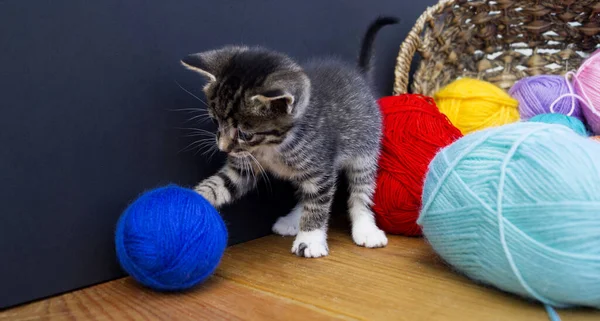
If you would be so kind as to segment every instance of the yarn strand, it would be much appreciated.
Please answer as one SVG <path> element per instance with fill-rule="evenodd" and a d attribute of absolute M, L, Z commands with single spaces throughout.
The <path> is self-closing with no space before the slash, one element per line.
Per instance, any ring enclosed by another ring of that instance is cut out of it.
<path fill-rule="evenodd" d="M 560 317 L 553 307 L 549 305 L 545 304 L 544 306 L 547 313 L 549 317 L 550 321 L 561 321 Z"/>
<path fill-rule="evenodd" d="M 574 71 L 570 71 L 565 74 L 565 82 L 570 93 L 561 95 L 558 98 L 553 101 L 549 108 L 549 109 L 551 113 L 555 113 L 554 108 L 557 103 L 562 99 L 568 96 L 571 96 L 571 108 L 569 112 L 568 111 L 567 116 L 572 116 L 575 110 L 575 100 L 576 98 L 582 100 L 575 94 L 573 86 L 570 84 L 569 77 L 571 75 L 575 75 Z"/>
<path fill-rule="evenodd" d="M 503 195 L 507 168 L 515 153 L 522 143 L 532 135 L 539 131 L 547 129 L 547 125 L 543 127 L 535 128 L 521 136 L 511 147 L 511 148 L 506 155 L 501 166 L 498 187 L 496 210 L 498 222 L 498 226 L 500 238 L 500 243 L 505 254 L 507 260 L 515 276 L 523 288 L 532 296 L 546 305 L 552 305 L 562 307 L 566 307 L 566 306 L 542 296 L 538 292 L 531 288 L 525 280 L 520 272 L 508 247 L 505 234 L 504 225 L 504 218 L 502 213 L 503 207 Z"/>
<path fill-rule="evenodd" d="M 578 95 L 575 93 L 565 93 L 567 94 L 563 94 L 557 98 L 556 99 L 550 106 L 550 112 L 555 114 L 554 107 L 561 99 L 568 97 L 572 97 L 572 101 L 578 100 L 584 103 L 585 104 L 587 104 L 586 100 L 582 97 Z M 571 116 L 573 114 L 574 108 L 574 104 L 573 107 L 567 115 L 567 116 Z"/>

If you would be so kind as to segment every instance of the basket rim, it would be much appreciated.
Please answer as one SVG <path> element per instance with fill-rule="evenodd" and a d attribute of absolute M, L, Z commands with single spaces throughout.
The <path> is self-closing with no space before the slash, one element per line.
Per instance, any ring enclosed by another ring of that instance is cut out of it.
<path fill-rule="evenodd" d="M 481 60 L 468 61 L 466 73 L 445 69 L 443 61 L 436 60 L 449 58 L 451 64 L 464 68 L 463 64 L 457 64 L 457 53 L 453 51 L 451 56 L 439 57 L 436 48 L 442 46 L 441 41 L 446 41 L 443 46 L 452 46 L 453 39 L 441 39 L 445 37 L 455 37 L 455 32 L 448 35 L 438 34 L 433 35 L 428 31 L 439 29 L 438 18 L 455 8 L 471 10 L 470 3 L 474 1 L 477 5 L 491 4 L 492 0 L 439 0 L 436 4 L 428 7 L 417 19 L 400 46 L 394 70 L 393 96 L 411 92 L 431 95 L 434 89 L 447 83 L 450 78 L 469 76 L 488 78 L 495 84 L 506 90 L 521 78 L 539 74 L 558 74 L 563 75 L 572 64 L 578 65 L 588 57 L 584 54 L 592 54 L 600 49 L 598 42 L 600 38 L 600 30 L 593 19 L 599 13 L 597 5 L 576 7 L 587 12 L 574 15 L 559 16 L 560 21 L 556 25 L 542 19 L 542 24 L 535 25 L 540 14 L 524 14 L 533 19 L 531 25 L 520 31 L 519 37 L 530 32 L 541 33 L 541 29 L 554 25 L 562 36 L 574 37 L 570 33 L 576 33 L 575 41 L 562 39 L 555 33 L 556 39 L 551 37 L 542 39 L 547 46 L 552 42 L 553 48 L 525 45 L 528 50 L 533 49 L 534 54 L 522 53 L 517 49 L 511 49 L 510 53 L 518 52 L 516 60 L 511 63 L 514 57 L 509 56 L 499 59 L 491 57 Z M 411 76 L 411 68 L 417 52 L 423 59 Z M 520 8 L 531 3 L 537 4 L 539 0 L 521 0 Z M 581 0 L 581 3 L 596 3 L 600 0 Z M 557 53 L 541 52 L 548 49 L 553 50 L 562 50 Z M 554 65 L 558 64 L 561 68 L 555 66 L 546 68 L 545 62 Z M 434 70 L 430 70 L 432 60 L 436 58 Z M 581 16 L 587 17 L 591 14 L 590 18 L 582 19 L 572 19 Z M 504 72 L 500 74 L 498 68 L 504 66 Z M 443 29 L 450 22 L 443 21 Z M 495 50 L 494 55 L 501 52 L 507 50 Z M 456 24 L 456 15 L 450 25 Z M 579 23 L 576 28 L 570 22 Z M 457 23 L 469 23 L 470 18 L 465 21 Z M 488 9 L 483 8 L 479 15 Z M 408 85 L 412 75 L 412 84 Z M 580 0 L 569 0 L 575 3 Z M 493 1 L 496 6 L 499 1 Z M 479 21 L 484 24 L 489 21 Z M 564 45 L 557 47 L 556 43 Z M 593 10 L 588 12 L 584 8 Z M 480 52 L 484 49 L 478 48 Z M 431 86 L 432 81 L 435 85 Z"/>
<path fill-rule="evenodd" d="M 396 64 L 394 72 L 395 77 L 393 91 L 394 95 L 400 95 L 408 92 L 408 85 L 409 81 L 411 64 L 416 52 L 422 44 L 420 36 L 425 28 L 425 24 L 450 6 L 453 6 L 457 0 L 441 0 L 436 4 L 429 7 L 420 16 L 415 23 L 402 43 L 396 60 Z"/>

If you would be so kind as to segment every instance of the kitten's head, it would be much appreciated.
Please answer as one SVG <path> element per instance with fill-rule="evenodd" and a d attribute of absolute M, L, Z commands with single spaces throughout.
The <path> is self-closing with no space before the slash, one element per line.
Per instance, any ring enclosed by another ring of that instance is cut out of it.
<path fill-rule="evenodd" d="M 197 72 L 207 78 L 208 82 L 204 88 L 208 104 L 208 114 L 218 122 L 217 144 L 220 150 L 234 155 L 242 155 L 261 146 L 274 145 L 281 143 L 288 131 L 292 128 L 294 119 L 302 113 L 308 103 L 310 90 L 310 82 L 307 76 L 295 62 L 285 55 L 261 48 L 254 48 L 230 46 L 223 48 L 189 55 L 181 61 L 186 68 Z"/>

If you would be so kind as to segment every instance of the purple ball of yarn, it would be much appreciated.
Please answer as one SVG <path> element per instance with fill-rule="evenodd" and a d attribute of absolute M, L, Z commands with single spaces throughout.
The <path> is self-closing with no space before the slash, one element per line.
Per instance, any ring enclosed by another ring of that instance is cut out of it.
<path fill-rule="evenodd" d="M 509 91 L 510 95 L 519 102 L 519 110 L 521 119 L 528 120 L 537 115 L 549 113 L 558 113 L 574 117 L 583 120 L 582 111 L 578 100 L 571 96 L 563 97 L 554 104 L 553 111 L 550 110 L 551 105 L 562 95 L 572 93 L 564 77 L 556 75 L 539 75 L 524 78 L 515 83 Z"/>

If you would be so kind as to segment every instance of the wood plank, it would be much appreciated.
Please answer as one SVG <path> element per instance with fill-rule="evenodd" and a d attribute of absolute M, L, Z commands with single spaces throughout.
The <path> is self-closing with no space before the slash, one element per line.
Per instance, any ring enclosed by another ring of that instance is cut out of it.
<path fill-rule="evenodd" d="M 542 306 L 493 289 L 478 285 L 454 272 L 437 257 L 423 239 L 392 236 L 388 247 L 381 249 L 366 249 L 353 245 L 349 233 L 337 230 L 330 233 L 330 256 L 322 259 L 301 259 L 289 253 L 293 239 L 274 236 L 266 237 L 232 249 L 228 252 L 218 275 L 280 296 L 291 297 L 306 303 L 354 318 L 369 320 L 549 320 Z M 600 320 L 600 312 L 587 310 L 565 311 L 558 311 L 563 320 Z"/>
<path fill-rule="evenodd" d="M 22 321 L 31 320 L 168 320 L 279 320 L 348 320 L 348 319 L 300 302 L 283 297 L 276 297 L 269 293 L 250 288 L 243 285 L 214 276 L 196 289 L 185 293 L 160 294 L 139 286 L 129 278 L 122 279 L 19 307 L 0 313 L 0 320 Z"/>
<path fill-rule="evenodd" d="M 293 239 L 271 236 L 235 246 L 228 249 L 215 276 L 194 290 L 177 294 L 160 294 L 144 288 L 127 278 L 103 284 L 1 312 L 0 320 L 241 320 L 474 320 L 549 320 L 542 306 L 502 292 L 476 284 L 454 272 L 437 257 L 423 239 L 391 236 L 388 247 L 381 249 L 367 249 L 353 245 L 348 231 L 334 230 L 330 234 L 330 257 L 316 259 L 299 258 L 289 252 Z M 559 310 L 562 321 L 600 320 L 599 310 Z"/>

